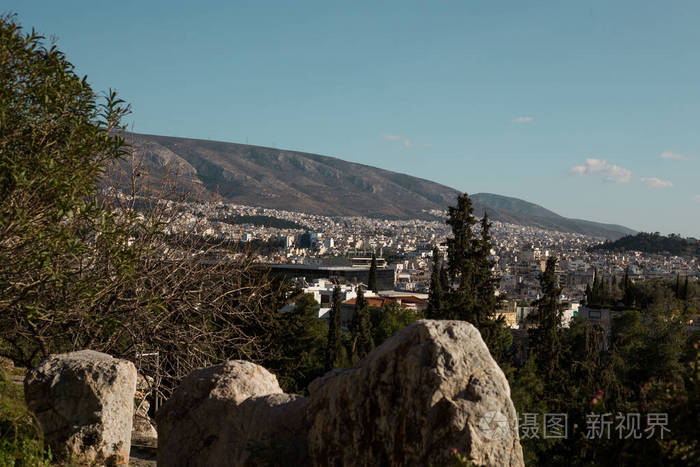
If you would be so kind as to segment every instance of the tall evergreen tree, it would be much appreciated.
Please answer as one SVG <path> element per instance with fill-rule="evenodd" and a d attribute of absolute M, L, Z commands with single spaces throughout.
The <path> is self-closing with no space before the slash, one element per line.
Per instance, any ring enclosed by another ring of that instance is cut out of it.
<path fill-rule="evenodd" d="M 494 317 L 498 303 L 496 294 L 496 290 L 498 279 L 493 275 L 492 270 L 494 263 L 490 256 L 493 245 L 490 233 L 491 224 L 489 222 L 487 213 L 484 213 L 481 223 L 481 234 L 479 238 L 476 242 L 476 247 L 474 253 L 474 282 L 476 297 L 475 309 L 473 314 L 477 327 L 481 327 Z"/>
<path fill-rule="evenodd" d="M 342 302 L 341 295 L 341 290 L 339 286 L 336 286 L 333 291 L 332 306 L 329 313 L 328 324 L 327 350 L 326 353 L 326 371 L 334 368 L 340 356 L 342 344 L 341 335 Z"/>
<path fill-rule="evenodd" d="M 490 257 L 492 246 L 490 231 L 491 225 L 486 214 L 481 220 L 481 236 L 474 235 L 473 227 L 477 222 L 474 216 L 471 201 L 467 194 L 458 196 L 457 207 L 449 207 L 447 223 L 452 229 L 452 236 L 446 240 L 448 256 L 447 278 L 441 281 L 444 293 L 438 317 L 442 319 L 455 319 L 468 321 L 478 328 L 491 353 L 504 370 L 509 366 L 509 353 L 512 342 L 512 337 L 504 319 L 496 316 L 498 301 L 495 292 L 497 280 L 492 274 L 493 262 Z"/>
<path fill-rule="evenodd" d="M 368 286 L 370 290 L 375 293 L 379 292 L 378 291 L 377 280 L 377 262 L 375 253 L 373 253 L 370 267 L 369 274 Z"/>
<path fill-rule="evenodd" d="M 559 301 L 561 290 L 558 285 L 557 277 L 555 273 L 557 261 L 557 257 L 550 257 L 547 261 L 545 270 L 540 279 L 540 283 L 542 291 L 542 296 L 537 302 L 537 308 L 534 319 L 537 326 L 529 330 L 529 348 L 545 380 L 551 380 L 559 368 L 559 361 L 561 354 L 561 346 L 559 329 L 561 325 L 562 313 L 562 307 Z"/>
<path fill-rule="evenodd" d="M 631 307 L 634 303 L 634 299 L 631 280 L 629 276 L 629 266 L 626 266 L 625 273 L 623 279 L 623 301 L 626 307 Z"/>
<path fill-rule="evenodd" d="M 358 289 L 354 312 L 351 324 L 351 350 L 350 352 L 352 360 L 356 361 L 360 359 L 370 352 L 374 346 L 372 339 L 371 319 L 368 304 L 365 298 L 362 285 Z"/>
<path fill-rule="evenodd" d="M 592 291 L 589 283 L 586 284 L 585 294 L 586 304 L 588 305 L 592 303 Z"/>
<path fill-rule="evenodd" d="M 452 228 L 452 236 L 446 239 L 447 248 L 449 281 L 452 286 L 449 302 L 441 317 L 445 319 L 459 319 L 475 323 L 474 311 L 477 298 L 475 287 L 475 253 L 478 241 L 474 238 L 473 227 L 477 222 L 473 214 L 473 209 L 471 201 L 467 194 L 462 194 L 458 198 L 456 207 L 449 207 L 446 223 Z"/>
<path fill-rule="evenodd" d="M 444 275 L 439 249 L 435 246 L 432 253 L 433 257 L 433 267 L 431 277 L 429 300 L 426 316 L 431 319 L 436 319 L 440 317 L 444 306 L 443 302 L 445 293 L 444 288 L 445 285 L 442 281 Z"/>

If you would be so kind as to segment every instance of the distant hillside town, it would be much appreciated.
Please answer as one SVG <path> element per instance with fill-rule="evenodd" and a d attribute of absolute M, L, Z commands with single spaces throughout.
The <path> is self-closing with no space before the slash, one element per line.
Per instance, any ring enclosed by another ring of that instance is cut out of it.
<path fill-rule="evenodd" d="M 422 311 L 427 303 L 433 259 L 431 250 L 435 245 L 444 254 L 449 227 L 438 219 L 447 216 L 446 210 L 430 212 L 436 219 L 391 220 L 356 216 L 327 216 L 219 202 L 178 202 L 163 200 L 181 213 L 170 229 L 193 233 L 208 242 L 239 246 L 237 250 L 221 249 L 222 258 L 247 248 L 254 250 L 259 263 L 269 267 L 272 273 L 292 280 L 307 293 L 312 293 L 320 306 L 319 317 L 326 318 L 335 284 L 341 284 L 343 303 L 351 306 L 359 285 L 367 286 L 372 254 L 377 258 L 378 292 L 367 291 L 375 305 L 391 302 Z M 596 280 L 621 281 L 625 274 L 633 281 L 661 278 L 687 277 L 697 281 L 700 276 L 700 263 L 696 257 L 646 253 L 638 251 L 612 251 L 594 248 L 603 243 L 603 238 L 492 221 L 494 274 L 500 280 L 496 291 L 502 299 L 501 312 L 512 329 L 524 326 L 526 317 L 541 294 L 539 279 L 548 257 L 555 256 L 559 259 L 556 272 L 562 289 L 561 301 L 565 303 L 564 323 L 578 315 L 580 304 L 585 303 L 586 291 Z"/>

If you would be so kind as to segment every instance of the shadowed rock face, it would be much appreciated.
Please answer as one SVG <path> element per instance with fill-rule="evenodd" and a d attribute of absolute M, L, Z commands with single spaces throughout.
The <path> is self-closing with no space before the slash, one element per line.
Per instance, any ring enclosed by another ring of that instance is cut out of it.
<path fill-rule="evenodd" d="M 156 415 L 158 435 L 158 466 L 228 466 L 255 465 L 250 458 L 256 449 L 263 450 L 277 444 L 284 446 L 295 444 L 305 453 L 306 424 L 304 419 L 306 399 L 300 396 L 283 393 L 275 376 L 262 367 L 246 361 L 228 361 L 223 364 L 196 370 L 184 379 L 172 396 L 161 408 Z"/>
<path fill-rule="evenodd" d="M 112 465 L 128 463 L 131 437 L 134 393 L 136 386 L 136 370 L 132 362 L 116 359 L 106 354 L 87 350 L 64 354 L 54 355 L 27 373 L 25 380 L 25 396 L 28 407 L 34 412 L 42 428 L 45 438 L 59 457 L 74 457 L 82 462 Z"/>
<path fill-rule="evenodd" d="M 316 465 L 446 465 L 451 463 L 451 448 L 468 455 L 476 465 L 523 466 L 524 462 L 517 432 L 517 416 L 510 397 L 509 385 L 503 373 L 491 356 L 478 331 L 470 324 L 458 321 L 434 321 L 424 320 L 409 326 L 372 352 L 353 369 L 333 372 L 310 384 L 310 400 L 307 414 L 310 424 L 308 439 L 309 452 Z"/>

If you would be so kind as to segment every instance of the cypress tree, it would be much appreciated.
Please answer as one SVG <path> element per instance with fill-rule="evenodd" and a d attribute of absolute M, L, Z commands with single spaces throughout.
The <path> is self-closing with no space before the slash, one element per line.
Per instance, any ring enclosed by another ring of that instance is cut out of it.
<path fill-rule="evenodd" d="M 681 297 L 683 300 L 687 300 L 690 298 L 689 285 L 688 276 L 686 275 L 684 283 L 682 290 Z"/>
<path fill-rule="evenodd" d="M 433 257 L 433 267 L 431 277 L 429 301 L 426 316 L 431 319 L 440 319 L 443 312 L 443 301 L 445 292 L 443 289 L 444 285 L 442 281 L 444 274 L 443 268 L 441 262 L 438 248 L 435 246 L 432 253 Z"/>
<path fill-rule="evenodd" d="M 604 276 L 601 275 L 600 285 L 599 289 L 600 293 L 599 305 L 604 306 L 605 306 L 608 300 L 608 293 L 607 282 Z"/>
<path fill-rule="evenodd" d="M 474 282 L 477 301 L 474 312 L 474 317 L 477 327 L 480 327 L 495 316 L 498 301 L 495 293 L 498 280 L 492 274 L 492 270 L 494 263 L 490 258 L 490 252 L 493 246 L 491 241 L 490 230 L 491 225 L 488 220 L 488 216 L 485 212 L 481 222 L 481 235 L 476 244 L 477 247 L 474 253 L 475 261 Z"/>
<path fill-rule="evenodd" d="M 378 292 L 377 279 L 377 265 L 376 256 L 373 252 L 372 259 L 369 272 L 369 276 L 368 285 L 369 289 L 376 293 Z"/>
<path fill-rule="evenodd" d="M 632 307 L 634 300 L 632 288 L 631 280 L 629 276 L 629 266 L 627 266 L 625 270 L 623 281 L 623 301 L 626 307 Z"/>
<path fill-rule="evenodd" d="M 586 286 L 585 293 L 586 303 L 587 305 L 592 303 L 592 291 L 590 285 L 590 283 L 587 283 Z"/>
<path fill-rule="evenodd" d="M 562 316 L 562 307 L 559 301 L 561 290 L 558 286 L 557 278 L 555 272 L 557 260 L 554 256 L 547 259 L 545 271 L 541 276 L 540 281 L 542 296 L 537 302 L 537 308 L 534 318 L 538 327 L 529 330 L 530 349 L 539 369 L 546 380 L 550 381 L 558 370 L 562 347 L 559 334 Z"/>
<path fill-rule="evenodd" d="M 474 323 L 474 310 L 476 301 L 474 255 L 476 243 L 472 229 L 476 222 L 471 201 L 467 194 L 462 194 L 458 198 L 456 207 L 449 207 L 446 223 L 452 228 L 452 236 L 446 240 L 447 248 L 449 281 L 452 285 L 449 302 L 443 318 L 464 320 Z"/>
<path fill-rule="evenodd" d="M 599 275 L 596 267 L 594 270 L 594 279 L 591 292 L 591 298 L 590 305 L 600 305 L 601 297 L 601 283 Z"/>
<path fill-rule="evenodd" d="M 372 336 L 372 325 L 369 307 L 366 303 L 359 311 L 360 315 L 360 319 L 357 346 L 357 351 L 356 355 L 361 359 L 365 356 L 374 348 L 374 344 Z"/>
<path fill-rule="evenodd" d="M 476 223 L 470 198 L 465 193 L 458 197 L 457 207 L 449 207 L 447 224 L 451 226 L 453 235 L 446 240 L 448 256 L 447 279 L 442 281 L 444 293 L 441 308 L 440 318 L 464 320 L 469 322 L 479 329 L 485 342 L 496 360 L 505 371 L 508 366 L 512 337 L 502 317 L 495 318 L 498 302 L 495 292 L 497 279 L 492 276 L 493 261 L 489 258 L 492 245 L 488 215 L 484 215 L 481 222 L 481 233 L 478 237 L 474 235 L 473 228 Z"/>
<path fill-rule="evenodd" d="M 326 371 L 334 368 L 340 355 L 342 343 L 341 340 L 341 313 L 342 303 L 340 286 L 335 286 L 333 293 L 333 302 L 329 313 L 328 326 L 327 348 L 326 357 Z"/>
<path fill-rule="evenodd" d="M 362 285 L 358 289 L 354 312 L 351 324 L 352 344 L 351 353 L 353 360 L 358 360 L 363 357 L 372 350 L 373 344 L 371 334 L 371 322 L 368 304 L 365 298 Z"/>

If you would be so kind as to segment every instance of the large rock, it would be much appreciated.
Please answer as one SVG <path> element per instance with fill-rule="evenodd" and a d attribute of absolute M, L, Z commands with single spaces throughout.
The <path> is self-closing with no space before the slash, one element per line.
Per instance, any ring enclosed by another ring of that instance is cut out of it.
<path fill-rule="evenodd" d="M 43 431 L 45 438 L 58 456 L 72 458 L 80 463 L 116 465 L 128 463 L 130 446 L 134 397 L 136 382 L 136 369 L 131 362 L 114 358 L 109 355 L 88 350 L 64 354 L 53 355 L 37 367 L 28 372 L 25 379 L 25 396 L 28 407 L 35 413 Z"/>
<path fill-rule="evenodd" d="M 304 417 L 307 401 L 302 397 L 283 393 L 275 376 L 262 367 L 246 361 L 229 361 L 223 364 L 197 370 L 187 376 L 156 415 L 158 435 L 158 465 L 163 467 L 172 466 L 231 466 L 255 464 L 255 454 L 260 455 L 259 463 L 265 463 L 265 456 L 278 456 L 291 445 L 305 454 L 305 438 L 307 430 Z"/>
<path fill-rule="evenodd" d="M 469 456 L 475 465 L 524 466 L 517 430 L 517 416 L 510 397 L 510 388 L 503 373 L 491 356 L 477 329 L 465 322 L 423 320 L 403 330 L 372 352 L 353 369 L 329 374 L 311 383 L 307 416 L 311 425 L 308 437 L 308 448 L 315 465 L 446 465 L 452 463 L 451 450 L 455 448 Z"/>

